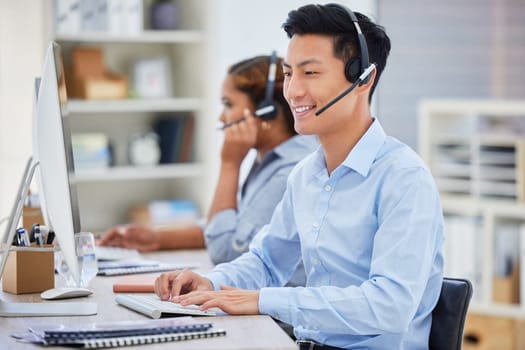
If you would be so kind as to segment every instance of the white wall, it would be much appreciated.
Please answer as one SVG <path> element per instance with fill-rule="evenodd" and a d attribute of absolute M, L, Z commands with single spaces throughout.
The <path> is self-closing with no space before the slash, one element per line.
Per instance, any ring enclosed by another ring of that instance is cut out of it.
<path fill-rule="evenodd" d="M 34 77 L 40 75 L 44 55 L 43 12 L 43 6 L 41 1 L 27 0 L 0 0 L 0 219 L 8 215 L 26 162 L 31 153 L 31 131 L 32 91 Z M 0 233 L 5 229 L 1 226 Z"/>

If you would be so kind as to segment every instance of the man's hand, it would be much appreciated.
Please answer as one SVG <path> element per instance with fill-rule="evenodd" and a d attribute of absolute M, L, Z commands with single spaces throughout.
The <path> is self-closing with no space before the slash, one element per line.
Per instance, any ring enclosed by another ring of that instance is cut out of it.
<path fill-rule="evenodd" d="M 154 290 L 161 300 L 168 300 L 183 294 L 193 291 L 213 291 L 213 286 L 210 280 L 188 269 L 184 269 L 161 274 L 155 281 Z"/>
<path fill-rule="evenodd" d="M 176 296 L 172 298 L 173 302 L 179 303 L 184 306 L 192 304 L 200 305 L 198 309 L 205 310 L 216 307 L 232 315 L 255 315 L 259 314 L 259 310 L 258 306 L 259 300 L 259 291 L 245 290 L 222 285 L 220 291 L 196 291 L 183 295 Z"/>
<path fill-rule="evenodd" d="M 114 246 L 132 249 L 137 249 L 142 252 L 152 251 L 160 249 L 160 244 L 154 231 L 146 226 L 132 224 L 128 225 L 117 226 L 108 230 L 99 241 L 98 244 L 102 246 Z"/>

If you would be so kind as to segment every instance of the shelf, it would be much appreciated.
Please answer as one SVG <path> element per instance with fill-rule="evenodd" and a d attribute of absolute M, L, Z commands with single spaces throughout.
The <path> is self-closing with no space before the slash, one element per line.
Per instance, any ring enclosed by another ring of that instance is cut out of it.
<path fill-rule="evenodd" d="M 72 178 L 72 182 L 76 184 L 83 183 L 132 180 L 159 179 L 165 179 L 191 177 L 201 176 L 202 172 L 202 167 L 200 164 L 191 163 L 187 164 L 159 165 L 150 167 L 128 166 L 115 167 L 104 169 L 82 170 L 78 170 Z"/>
<path fill-rule="evenodd" d="M 70 99 L 68 102 L 68 109 L 69 113 L 131 113 L 154 112 L 190 111 L 196 111 L 200 109 L 203 101 L 199 98 L 166 98 L 164 99 L 137 99 L 115 100 L 90 100 Z"/>
<path fill-rule="evenodd" d="M 485 305 L 480 303 L 472 302 L 469 308 L 469 312 L 472 313 L 480 314 L 499 317 L 517 318 L 521 319 L 525 319 L 525 308 L 520 307 L 519 305 L 515 305 L 495 304 Z"/>
<path fill-rule="evenodd" d="M 521 305 L 499 303 L 494 300 L 516 300 L 515 282 L 524 289 L 525 281 L 508 281 L 505 285 L 493 277 L 506 275 L 508 265 L 514 266 L 524 261 L 522 236 L 525 225 L 525 102 L 516 100 L 427 100 L 420 104 L 419 151 L 435 178 L 439 189 L 445 220 L 445 241 L 443 249 L 446 275 L 468 277 L 473 284 L 475 297 L 468 312 L 495 317 L 525 319 L 525 300 L 521 300 Z"/>
<path fill-rule="evenodd" d="M 491 212 L 499 216 L 503 216 L 521 218 L 525 218 L 525 204 L 514 201 L 516 200 L 494 199 L 475 199 L 467 195 L 459 195 L 441 194 L 441 198 L 443 209 L 446 211 L 463 212 L 481 212 L 486 211 Z"/>
<path fill-rule="evenodd" d="M 194 30 L 185 30 L 161 31 L 147 30 L 140 33 L 127 35 L 118 35 L 102 32 L 85 33 L 70 35 L 59 34 L 55 36 L 55 40 L 61 42 L 72 42 L 76 43 L 80 42 L 91 43 L 97 42 L 102 43 L 164 43 L 168 44 L 183 43 L 198 43 L 202 42 L 204 36 L 200 31 Z"/>
<path fill-rule="evenodd" d="M 450 133 L 449 134 L 443 133 L 435 136 L 433 143 L 439 145 L 451 145 L 449 144 L 466 145 L 472 144 L 479 145 L 483 145 L 503 147 L 514 146 L 517 142 L 521 142 L 525 141 L 525 135 L 515 135 L 489 134 L 467 135 L 461 135 Z"/>

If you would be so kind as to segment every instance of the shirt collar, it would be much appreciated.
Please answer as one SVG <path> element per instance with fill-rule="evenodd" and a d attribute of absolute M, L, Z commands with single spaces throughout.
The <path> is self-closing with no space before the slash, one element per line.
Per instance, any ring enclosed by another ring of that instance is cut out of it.
<path fill-rule="evenodd" d="M 373 163 L 386 139 L 386 135 L 379 121 L 374 118 L 373 122 L 354 147 L 347 156 L 341 165 L 352 169 L 364 177 L 367 176 Z M 322 147 L 319 147 L 314 156 L 314 172 L 318 175 L 326 171 L 325 161 Z"/>
<path fill-rule="evenodd" d="M 368 175 L 371 167 L 378 154 L 380 149 L 384 143 L 386 138 L 386 134 L 378 120 L 374 118 L 374 120 L 368 129 L 363 135 L 358 142 L 350 152 L 342 164 L 343 165 L 356 171 L 364 177 Z"/>

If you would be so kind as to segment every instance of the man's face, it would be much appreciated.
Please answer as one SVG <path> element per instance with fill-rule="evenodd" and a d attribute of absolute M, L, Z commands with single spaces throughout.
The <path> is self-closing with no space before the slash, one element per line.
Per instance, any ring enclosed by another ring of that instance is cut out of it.
<path fill-rule="evenodd" d="M 350 94 L 317 117 L 314 113 L 351 85 L 346 79 L 344 73 L 344 63 L 333 55 L 333 39 L 328 36 L 311 34 L 294 35 L 289 43 L 286 58 L 283 64 L 285 77 L 283 93 L 291 108 L 295 119 L 295 130 L 301 134 L 316 134 L 320 136 L 342 126 L 342 122 L 348 119 L 349 105 L 353 98 Z"/>

